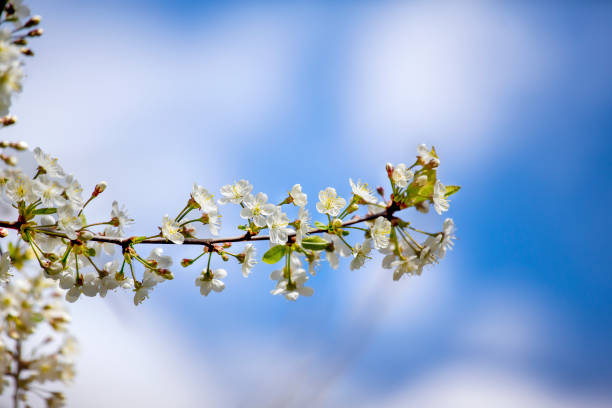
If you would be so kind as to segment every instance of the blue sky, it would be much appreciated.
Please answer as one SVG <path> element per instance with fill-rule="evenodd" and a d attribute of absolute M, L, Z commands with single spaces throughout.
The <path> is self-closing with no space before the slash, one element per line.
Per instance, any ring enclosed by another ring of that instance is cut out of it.
<path fill-rule="evenodd" d="M 38 55 L 28 63 L 26 86 L 14 109 L 21 121 L 10 135 L 52 152 L 88 186 L 106 178 L 110 187 L 94 212 L 103 218 L 114 198 L 127 205 L 136 222 L 132 233 L 152 231 L 164 214 L 180 210 L 194 180 L 211 189 L 244 177 L 277 202 L 294 183 L 301 182 L 312 204 L 319 190 L 331 184 L 348 196 L 348 177 L 383 184 L 385 162 L 411 162 L 418 143 L 434 144 L 441 156 L 441 180 L 463 186 L 448 212 L 458 226 L 456 247 L 441 264 L 420 277 L 394 282 L 377 260 L 361 271 L 323 269 L 312 281 L 315 296 L 292 304 L 270 295 L 269 267 L 260 265 L 246 281 L 232 265 L 224 294 L 202 298 L 192 283 L 199 269 L 176 270 L 177 279 L 156 289 L 151 299 L 135 310 L 126 296 L 81 301 L 72 307 L 83 350 L 77 382 L 68 394 L 76 406 L 95 390 L 96 378 L 110 379 L 118 371 L 128 373 L 155 407 L 171 393 L 184 393 L 183 407 L 209 403 L 302 406 L 316 396 L 315 405 L 355 404 L 387 406 L 467 404 L 474 399 L 486 406 L 603 406 L 612 396 L 607 386 L 612 380 L 610 257 L 606 240 L 609 226 L 612 83 L 612 7 L 601 2 L 556 3 L 302 2 L 289 5 L 281 2 L 157 2 L 83 2 L 32 2 L 32 9 L 44 17 L 45 36 L 33 44 Z M 410 221 L 434 229 L 443 219 L 406 212 Z M 229 235 L 239 219 L 225 207 L 224 228 Z M 160 368 L 169 376 L 167 392 L 154 389 Z M 99 404 L 130 404 L 129 399 L 109 396 Z M 177 257 L 193 256 L 194 248 L 170 248 Z M 114 360 L 109 356 L 118 346 L 126 351 Z M 130 388 L 118 386 L 117 394 L 125 396 Z"/>

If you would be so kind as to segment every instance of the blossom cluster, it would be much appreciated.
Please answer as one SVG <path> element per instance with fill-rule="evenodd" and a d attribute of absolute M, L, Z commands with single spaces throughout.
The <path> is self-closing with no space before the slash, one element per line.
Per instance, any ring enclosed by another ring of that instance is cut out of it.
<path fill-rule="evenodd" d="M 315 208 L 322 220 L 313 222 L 308 207 L 308 197 L 299 184 L 293 185 L 278 204 L 271 203 L 267 194 L 258 191 L 245 179 L 221 187 L 218 200 L 204 187 L 195 183 L 182 210 L 175 216 L 163 215 L 156 235 L 124 237 L 126 230 L 133 222 L 126 209 L 114 201 L 106 219 L 89 223 L 84 211 L 89 204 L 107 189 L 106 182 L 97 183 L 88 196 L 74 175 L 66 173 L 57 159 L 37 148 L 32 151 L 38 167 L 31 178 L 17 168 L 4 168 L 0 174 L 0 194 L 17 212 L 17 221 L 0 222 L 0 236 L 6 236 L 13 228 L 32 252 L 47 278 L 57 281 L 59 287 L 66 290 L 65 299 L 72 303 L 82 296 L 104 296 L 110 291 L 123 289 L 133 292 L 134 305 L 140 304 L 158 284 L 173 279 L 173 259 L 158 246 L 145 255 L 139 249 L 145 244 L 197 244 L 203 249 L 198 256 L 180 261 L 182 267 L 193 265 L 202 257 L 207 257 L 206 265 L 194 281 L 204 296 L 225 289 L 226 268 L 211 269 L 212 258 L 225 262 L 234 259 L 241 265 L 242 276 L 248 277 L 258 260 L 255 241 L 269 241 L 270 248 L 261 256 L 265 263 L 275 264 L 284 259 L 283 266 L 270 275 L 276 283 L 271 293 L 294 301 L 301 295 L 311 295 L 313 290 L 305 285 L 324 259 L 336 270 L 341 258 L 351 258 L 350 270 L 360 269 L 377 251 L 383 254 L 382 268 L 393 269 L 393 279 L 397 280 L 406 275 L 420 275 L 425 267 L 444 257 L 454 238 L 454 225 L 451 219 L 445 219 L 441 232 L 421 231 L 397 215 L 411 206 L 424 213 L 431 206 L 440 214 L 449 209 L 448 196 L 459 190 L 458 186 L 445 186 L 436 176 L 440 162 L 435 149 L 420 145 L 413 165 L 387 164 L 386 168 L 391 190 L 390 198 L 386 198 L 382 186 L 375 192 L 365 182 L 349 180 L 351 195 L 342 198 L 332 186 L 319 191 Z M 221 228 L 220 207 L 237 206 L 244 224 L 236 226 L 244 235 L 232 238 L 216 238 Z M 240 252 L 232 249 L 236 242 L 246 242 Z M 137 274 L 136 265 L 142 266 L 142 274 Z M 122 257 L 113 257 L 118 247 Z M 209 234 L 208 238 L 200 238 L 202 233 Z"/>
<path fill-rule="evenodd" d="M 28 39 L 42 35 L 43 31 L 37 27 L 41 20 L 39 16 L 30 17 L 30 9 L 24 4 L 22 0 L 11 0 L 5 4 L 3 12 L 3 23 L 7 23 L 0 30 L 0 115 L 7 115 L 10 107 L 13 95 L 21 91 L 24 74 L 21 57 L 24 56 L 34 56 L 33 51 L 27 47 L 28 43 Z"/>
<path fill-rule="evenodd" d="M 20 401 L 30 407 L 30 398 L 34 396 L 41 398 L 47 407 L 59 407 L 64 405 L 64 396 L 60 391 L 47 389 L 58 382 L 70 383 L 75 375 L 74 360 L 77 350 L 77 344 L 75 338 L 67 333 L 67 327 L 71 320 L 62 298 L 63 294 L 54 284 L 39 273 L 27 273 L 22 269 L 28 259 L 33 256 L 30 250 L 22 250 L 18 245 L 9 245 L 9 251 L 3 252 L 0 258 L 0 277 L 4 283 L 0 296 L 0 374 L 0 395 L 11 385 L 16 406 Z"/>

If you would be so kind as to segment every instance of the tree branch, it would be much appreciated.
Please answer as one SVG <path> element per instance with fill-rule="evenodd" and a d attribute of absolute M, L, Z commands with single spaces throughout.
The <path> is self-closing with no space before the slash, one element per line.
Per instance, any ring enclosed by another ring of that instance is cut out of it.
<path fill-rule="evenodd" d="M 185 238 L 183 245 L 193 245 L 210 246 L 217 244 L 236 242 L 255 241 L 265 241 L 270 240 L 270 235 L 251 235 L 248 231 L 246 234 L 234 237 L 216 238 L 206 238 L 202 239 L 196 238 Z M 394 201 L 392 204 L 384 210 L 376 213 L 367 215 L 363 217 L 358 217 L 342 223 L 342 227 L 348 226 L 372 220 L 381 216 L 391 220 L 394 213 L 400 209 Z M 113 244 L 125 247 L 134 242 L 135 236 L 123 238 L 113 237 L 109 237 L 101 235 L 95 235 L 90 241 Z M 155 238 L 149 238 L 138 242 L 138 244 L 174 245 L 175 243 L 163 237 L 157 237 Z M 23 222 L 17 221 L 13 222 L 5 221 L 0 221 L 0 227 L 17 230 L 21 228 Z M 37 232 L 48 233 L 60 238 L 70 239 L 65 234 L 43 228 L 37 228 Z M 309 232 L 309 234 L 315 234 L 327 232 L 327 229 L 316 229 Z M 288 235 L 290 239 L 296 236 L 295 232 Z"/>

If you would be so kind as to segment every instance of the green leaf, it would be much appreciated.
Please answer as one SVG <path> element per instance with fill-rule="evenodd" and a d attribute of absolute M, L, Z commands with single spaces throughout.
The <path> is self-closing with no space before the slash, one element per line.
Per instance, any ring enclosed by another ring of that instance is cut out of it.
<path fill-rule="evenodd" d="M 450 185 L 451 186 L 446 186 L 445 196 L 447 197 L 459 191 L 461 187 L 460 186 Z"/>
<path fill-rule="evenodd" d="M 262 261 L 269 264 L 274 264 L 281 260 L 285 254 L 287 249 L 286 245 L 276 245 L 267 251 L 264 255 Z"/>
<path fill-rule="evenodd" d="M 247 225 L 238 225 L 238 227 L 237 228 L 241 230 L 245 231 L 249 228 L 248 227 Z"/>
<path fill-rule="evenodd" d="M 315 225 L 318 229 L 322 229 L 327 230 L 328 228 L 328 226 L 327 225 L 322 223 L 318 221 L 315 221 Z"/>
<path fill-rule="evenodd" d="M 417 186 L 414 182 L 406 188 L 407 195 L 409 200 L 413 205 L 426 200 L 433 194 L 434 186 L 436 179 L 436 169 L 430 169 L 422 172 L 420 175 L 427 175 L 427 181 L 425 185 L 421 186 Z"/>
<path fill-rule="evenodd" d="M 304 238 L 302 241 L 302 247 L 306 249 L 313 250 L 317 251 L 324 250 L 328 247 L 329 243 L 328 241 L 318 236 L 309 236 L 311 237 Z"/>

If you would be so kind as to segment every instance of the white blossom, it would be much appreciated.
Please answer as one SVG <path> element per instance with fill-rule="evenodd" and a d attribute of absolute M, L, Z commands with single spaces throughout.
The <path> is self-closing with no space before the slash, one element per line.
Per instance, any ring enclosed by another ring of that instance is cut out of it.
<path fill-rule="evenodd" d="M 452 249 L 454 236 L 454 221 L 450 218 L 446 218 L 443 224 L 443 232 L 434 236 L 430 236 L 423 244 L 423 253 L 422 257 L 424 258 L 431 255 L 435 255 L 441 259 L 445 257 L 447 249 Z"/>
<path fill-rule="evenodd" d="M 199 205 L 200 209 L 205 213 L 217 211 L 217 204 L 215 203 L 213 195 L 208 192 L 205 188 L 201 186 L 196 183 L 195 182 L 192 191 L 191 196 L 195 202 Z"/>
<path fill-rule="evenodd" d="M 299 207 L 303 207 L 307 205 L 307 196 L 306 194 L 302 192 L 302 188 L 300 184 L 295 184 L 292 188 L 289 194 L 294 204 L 295 205 Z"/>
<path fill-rule="evenodd" d="M 245 247 L 243 254 L 243 259 L 241 260 L 242 268 L 242 273 L 245 278 L 250 274 L 252 269 L 257 262 L 256 253 L 256 249 L 254 245 L 248 242 Z"/>
<path fill-rule="evenodd" d="M 0 282 L 8 282 L 11 276 L 12 276 L 9 272 L 11 266 L 11 262 L 10 258 L 9 253 L 8 251 L 4 251 L 0 259 Z"/>
<path fill-rule="evenodd" d="M 208 226 L 211 234 L 217 236 L 215 235 L 219 235 L 220 230 L 221 226 L 221 216 L 216 209 L 215 211 L 211 211 L 207 214 L 208 218 Z"/>
<path fill-rule="evenodd" d="M 339 265 L 339 257 L 347 257 L 352 255 L 352 250 L 347 246 L 345 242 L 341 240 L 338 236 L 325 233 L 324 238 L 328 241 L 332 243 L 333 250 L 326 250 L 326 257 L 332 269 L 337 269 Z"/>
<path fill-rule="evenodd" d="M 164 280 L 164 279 L 150 270 L 149 269 L 145 269 L 142 282 L 136 284 L 136 288 L 133 301 L 135 305 L 138 305 L 144 301 L 144 299 L 148 298 L 150 291 L 159 283 Z"/>
<path fill-rule="evenodd" d="M 42 169 L 42 173 L 46 174 L 50 177 L 64 177 L 65 175 L 64 171 L 58 163 L 58 159 L 50 156 L 49 154 L 43 152 L 40 147 L 36 147 L 33 151 L 34 157 L 38 165 Z"/>
<path fill-rule="evenodd" d="M 6 184 L 5 191 L 6 194 L 12 202 L 16 203 L 23 201 L 31 203 L 37 200 L 38 198 L 34 192 L 32 187 L 32 183 L 22 172 L 12 172 L 9 176 Z"/>
<path fill-rule="evenodd" d="M 183 244 L 184 240 L 184 236 L 179 232 L 180 228 L 179 224 L 171 218 L 167 214 L 163 217 L 161 230 L 163 237 L 169 240 L 176 244 Z"/>
<path fill-rule="evenodd" d="M 119 283 L 116 279 L 116 274 L 119 269 L 119 263 L 115 260 L 106 263 L 103 268 L 104 276 L 100 278 L 99 289 L 99 294 L 101 297 L 105 297 L 108 291 L 116 289 L 119 285 Z"/>
<path fill-rule="evenodd" d="M 402 188 L 406 188 L 412 179 L 413 179 L 414 175 L 412 171 L 408 169 L 404 163 L 399 163 L 394 169 L 391 177 L 393 181 L 398 187 Z"/>
<path fill-rule="evenodd" d="M 407 274 L 411 275 L 415 273 L 420 274 L 421 269 L 415 261 L 417 259 L 416 255 L 411 255 L 411 256 L 399 258 L 391 263 L 391 268 L 395 268 L 393 275 L 393 280 L 398 281 L 403 275 Z"/>
<path fill-rule="evenodd" d="M 361 244 L 359 243 L 355 244 L 353 254 L 354 258 L 350 264 L 350 269 L 355 270 L 361 268 L 364 264 L 368 256 L 371 251 L 371 239 L 367 239 Z"/>
<path fill-rule="evenodd" d="M 286 214 L 277 209 L 273 214 L 269 216 L 267 220 L 267 224 L 269 229 L 270 240 L 271 244 L 281 245 L 286 243 L 288 239 L 288 235 L 294 231 L 290 228 L 288 228 L 289 220 Z"/>
<path fill-rule="evenodd" d="M 424 165 L 430 165 L 433 167 L 439 166 L 439 159 L 432 154 L 431 150 L 427 148 L 426 144 L 420 144 L 417 148 L 417 156 L 420 162 Z"/>
<path fill-rule="evenodd" d="M 236 183 L 232 185 L 226 185 L 221 188 L 221 193 L 223 196 L 219 201 L 220 204 L 225 204 L 230 202 L 236 204 L 240 204 L 248 194 L 252 191 L 253 187 L 247 180 L 241 180 Z"/>
<path fill-rule="evenodd" d="M 158 269 L 167 269 L 171 267 L 173 263 L 172 256 L 163 255 L 163 249 L 158 247 L 151 250 L 150 254 L 147 260 L 152 266 Z"/>
<path fill-rule="evenodd" d="M 320 191 L 319 196 L 319 202 L 315 205 L 318 211 L 323 214 L 327 214 L 333 217 L 335 217 L 339 214 L 341 210 L 346 204 L 346 200 L 343 198 L 337 196 L 336 190 L 332 187 L 328 187 L 324 190 Z"/>
<path fill-rule="evenodd" d="M 374 247 L 379 250 L 386 248 L 389 244 L 389 236 L 391 232 L 391 222 L 382 216 L 381 216 L 375 219 L 374 225 L 373 225 L 370 230 L 372 238 L 374 242 Z"/>
<path fill-rule="evenodd" d="M 298 226 L 296 229 L 296 242 L 300 245 L 302 241 L 307 235 L 310 230 L 310 223 L 311 221 L 308 210 L 303 207 L 299 207 L 298 216 L 297 222 Z"/>
<path fill-rule="evenodd" d="M 350 186 L 354 195 L 360 198 L 367 203 L 376 203 L 377 199 L 376 198 L 366 183 L 361 183 L 361 181 L 354 183 L 352 179 L 349 179 Z"/>
<path fill-rule="evenodd" d="M 208 273 L 204 272 L 196 278 L 195 282 L 195 286 L 200 287 L 200 291 L 201 295 L 206 296 L 212 291 L 219 292 L 223 291 L 225 287 L 224 282 L 220 279 L 224 279 L 227 275 L 226 270 L 222 269 L 217 269 Z"/>
<path fill-rule="evenodd" d="M 77 208 L 81 207 L 83 205 L 83 201 L 82 194 L 83 190 L 80 184 L 72 174 L 65 177 L 66 182 L 65 193 L 72 205 Z"/>
<path fill-rule="evenodd" d="M 287 300 L 296 301 L 300 295 L 305 296 L 311 296 L 314 292 L 313 288 L 304 286 L 305 283 L 308 279 L 306 272 L 303 268 L 297 268 L 291 267 L 291 284 L 284 273 L 285 268 L 282 270 L 276 270 L 271 273 L 270 278 L 277 281 L 276 287 L 270 292 L 273 295 L 283 294 Z"/>
<path fill-rule="evenodd" d="M 82 221 L 80 217 L 76 214 L 72 206 L 67 204 L 57 209 L 58 221 L 58 228 L 68 236 L 72 240 L 77 239 L 77 235 L 76 231 L 82 228 Z"/>
<path fill-rule="evenodd" d="M 112 206 L 111 214 L 111 218 L 113 225 L 117 227 L 120 235 L 124 232 L 124 228 L 132 224 L 134 220 L 127 215 L 127 210 L 124 205 L 120 208 L 117 201 L 113 201 Z"/>
<path fill-rule="evenodd" d="M 67 202 L 62 195 L 63 191 L 62 187 L 56 182 L 50 179 L 46 175 L 42 175 L 32 182 L 33 192 L 37 195 L 44 207 L 48 207 L 55 208 L 63 205 Z"/>
<path fill-rule="evenodd" d="M 443 183 L 439 180 L 437 180 L 434 186 L 433 196 L 432 199 L 434 204 L 434 208 L 436 212 L 440 215 L 449 209 L 449 203 L 446 197 L 446 189 Z"/>
<path fill-rule="evenodd" d="M 25 5 L 23 0 L 10 0 L 10 4 L 11 4 L 14 10 L 14 14 L 13 15 L 18 18 L 18 20 L 22 21 L 28 18 L 29 17 L 31 12 L 28 6 Z"/>
<path fill-rule="evenodd" d="M 249 194 L 244 198 L 243 203 L 246 206 L 241 210 L 240 215 L 243 219 L 247 219 L 252 218 L 256 226 L 260 228 L 266 226 L 266 217 L 272 214 L 276 211 L 276 205 L 267 202 L 268 198 L 265 193 L 260 192 L 255 196 Z"/>

